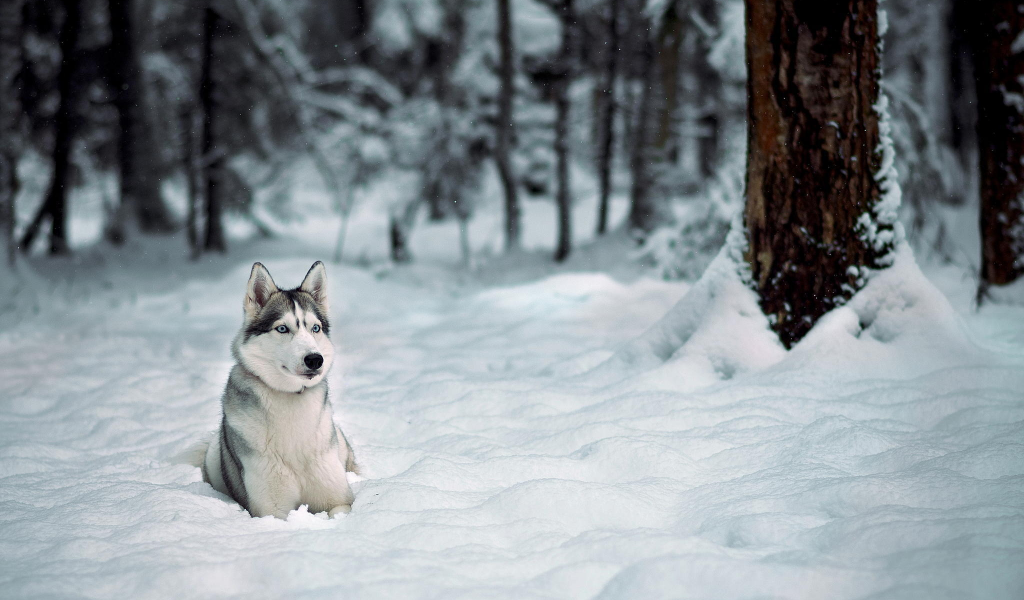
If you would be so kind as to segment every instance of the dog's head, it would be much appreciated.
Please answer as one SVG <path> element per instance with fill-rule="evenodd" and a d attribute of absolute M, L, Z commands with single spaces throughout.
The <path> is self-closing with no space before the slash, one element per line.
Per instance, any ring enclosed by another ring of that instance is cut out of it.
<path fill-rule="evenodd" d="M 323 262 L 317 261 L 309 270 L 300 286 L 290 290 L 280 290 L 265 267 L 260 263 L 253 264 L 243 304 L 244 310 L 243 329 L 235 340 L 234 351 L 238 361 L 271 388 L 282 391 L 299 392 L 320 382 L 332 365 L 334 355 L 333 346 L 328 336 L 329 332 L 326 272 Z"/>

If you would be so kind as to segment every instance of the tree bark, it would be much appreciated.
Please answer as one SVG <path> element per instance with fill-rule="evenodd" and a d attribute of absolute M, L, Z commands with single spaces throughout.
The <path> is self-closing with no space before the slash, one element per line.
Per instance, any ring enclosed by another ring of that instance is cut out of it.
<path fill-rule="evenodd" d="M 497 0 L 498 24 L 498 38 L 500 53 L 500 87 L 498 99 L 498 119 L 496 137 L 495 157 L 505 196 L 505 211 L 506 249 L 511 250 L 520 246 L 520 213 L 517 187 L 510 156 L 515 133 L 514 126 L 514 95 L 515 91 L 514 74 L 514 52 L 510 0 Z"/>
<path fill-rule="evenodd" d="M 786 348 L 800 340 L 823 314 L 847 301 L 864 282 L 865 268 L 883 268 L 891 258 L 893 214 L 878 215 L 884 186 L 896 184 L 878 177 L 883 165 L 880 149 L 879 115 L 875 107 L 879 99 L 879 40 L 877 26 L 877 0 L 845 0 L 829 3 L 795 0 L 768 1 L 746 0 L 748 87 L 748 161 L 745 218 L 749 245 L 746 256 L 762 308 Z"/>
<path fill-rule="evenodd" d="M 216 143 L 216 112 L 217 108 L 216 87 L 213 71 L 215 40 L 219 26 L 219 16 L 211 6 L 206 6 L 204 13 L 202 40 L 202 59 L 199 96 L 203 114 L 202 155 L 202 169 L 205 188 L 206 214 L 206 228 L 204 246 L 206 251 L 226 252 L 226 241 L 223 227 L 221 190 L 224 180 L 223 174 L 224 160 Z"/>
<path fill-rule="evenodd" d="M 0 4 L 0 138 L 3 142 L 0 146 L 0 225 L 2 229 L 4 251 L 9 265 L 13 267 L 16 259 L 17 245 L 15 238 L 16 198 L 19 187 L 17 164 L 23 149 L 24 141 L 21 128 L 21 108 L 18 90 L 15 81 L 22 64 L 22 18 L 21 13 L 23 0 L 7 0 Z"/>
<path fill-rule="evenodd" d="M 146 153 L 151 151 L 152 142 L 149 138 L 141 73 L 140 53 L 135 41 L 131 0 L 108 0 L 111 35 L 111 54 L 113 58 L 112 81 L 115 93 L 114 103 L 119 115 L 118 155 L 120 175 L 120 220 L 110 230 L 116 243 L 124 239 L 123 217 L 126 211 L 133 210 L 140 228 L 143 232 L 165 233 L 173 230 L 173 223 L 161 197 L 159 181 L 150 175 L 152 170 L 146 163 Z"/>
<path fill-rule="evenodd" d="M 652 200 L 650 193 L 650 134 L 655 64 L 654 57 L 655 51 L 652 43 L 648 40 L 642 47 L 642 68 L 641 83 L 642 87 L 633 127 L 633 145 L 631 157 L 631 168 L 632 180 L 629 225 L 632 230 L 646 232 L 652 231 L 662 217 L 657 203 Z"/>
<path fill-rule="evenodd" d="M 620 0 L 609 0 L 608 45 L 602 85 L 600 89 L 599 99 L 601 110 L 599 128 L 599 151 L 597 168 L 599 179 L 599 208 L 596 233 L 601 236 L 607 231 L 610 198 L 614 135 L 614 123 L 616 103 L 615 90 L 618 69 L 619 41 L 619 20 Z"/>
<path fill-rule="evenodd" d="M 49 216 L 51 225 L 50 254 L 66 254 L 69 250 L 67 239 L 67 191 L 70 175 L 70 155 L 74 132 L 75 110 L 78 98 L 74 77 L 77 66 L 76 52 L 81 25 L 79 0 L 65 0 L 63 4 L 65 9 L 65 16 L 58 38 L 62 60 L 58 78 L 59 105 L 54 118 L 55 129 L 54 144 L 52 152 L 53 172 L 50 187 L 42 205 L 27 229 L 20 244 L 23 252 L 29 252 L 44 220 Z"/>
<path fill-rule="evenodd" d="M 1010 284 L 1024 273 L 1024 157 L 1024 56 L 1016 41 L 1024 30 L 1024 15 L 1020 11 L 1020 2 L 1011 0 L 993 0 L 982 7 L 974 7 L 983 13 L 973 36 L 978 59 L 977 82 L 979 112 L 977 130 L 979 145 L 980 179 L 980 223 L 982 244 L 980 297 L 989 286 Z"/>
<path fill-rule="evenodd" d="M 554 150 L 556 157 L 556 177 L 557 181 L 556 200 L 558 226 L 556 248 L 553 259 L 557 262 L 563 262 L 571 252 L 571 212 L 572 204 L 569 169 L 568 129 L 571 106 L 569 96 L 569 92 L 575 68 L 574 40 L 575 36 L 575 14 L 572 0 L 562 0 L 558 7 L 558 14 L 562 29 L 560 50 L 558 55 L 559 75 L 553 86 L 556 112 Z"/>

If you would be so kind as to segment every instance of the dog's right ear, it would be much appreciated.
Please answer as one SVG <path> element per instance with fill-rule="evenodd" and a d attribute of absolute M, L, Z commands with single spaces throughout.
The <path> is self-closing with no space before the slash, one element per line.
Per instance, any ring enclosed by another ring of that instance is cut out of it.
<path fill-rule="evenodd" d="M 243 305 L 245 314 L 247 319 L 253 318 L 267 303 L 271 295 L 279 290 L 268 271 L 261 263 L 257 262 L 253 265 L 248 282 L 246 294 Z"/>

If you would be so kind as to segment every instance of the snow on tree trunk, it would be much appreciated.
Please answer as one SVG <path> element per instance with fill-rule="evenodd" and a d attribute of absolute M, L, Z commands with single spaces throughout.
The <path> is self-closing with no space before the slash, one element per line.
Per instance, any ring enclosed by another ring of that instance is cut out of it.
<path fill-rule="evenodd" d="M 863 285 L 869 272 L 891 263 L 899 192 L 892 167 L 893 153 L 888 141 L 885 102 L 879 93 L 880 15 L 875 0 L 847 0 L 825 3 L 797 0 L 770 2 L 746 0 L 748 85 L 748 161 L 745 221 L 748 243 L 746 258 L 764 312 L 786 348 L 800 340 L 823 314 L 844 303 Z"/>
<path fill-rule="evenodd" d="M 123 220 L 126 210 L 133 210 L 141 230 L 147 232 L 170 232 L 173 228 L 172 221 L 162 201 L 159 181 L 151 175 L 152 169 L 145 165 L 147 153 L 152 146 L 146 120 L 140 57 L 134 38 L 132 6 L 131 0 L 109 0 L 112 58 L 112 82 L 114 90 L 114 103 L 119 115 L 118 154 L 120 177 L 120 200 L 119 219 L 110 230 L 116 243 L 124 239 Z"/>
<path fill-rule="evenodd" d="M 218 30 L 219 17 L 213 8 L 209 6 L 204 11 L 202 39 L 202 58 L 200 88 L 200 101 L 203 113 L 202 156 L 201 162 L 205 187 L 206 215 L 206 232 L 204 244 L 205 250 L 226 251 L 226 246 L 222 216 L 222 194 L 224 157 L 219 155 L 220 150 L 215 142 L 216 138 L 215 120 L 217 105 L 213 72 L 215 40 Z"/>
<path fill-rule="evenodd" d="M 978 64 L 977 79 L 979 115 L 977 129 L 979 143 L 982 257 L 981 262 L 981 295 L 989 286 L 1009 284 L 1024 274 L 1024 83 L 1024 1 L 994 0 L 975 9 L 983 13 L 979 26 L 973 33 Z"/>
<path fill-rule="evenodd" d="M 17 164 L 23 145 L 20 122 L 21 109 L 15 80 L 22 65 L 21 38 L 22 12 L 22 0 L 6 0 L 0 3 L 0 139 L 5 140 L 0 147 L 0 221 L 7 263 L 13 267 L 16 258 L 17 246 L 15 239 L 15 201 L 19 185 L 17 174 Z"/>
<path fill-rule="evenodd" d="M 510 0 L 497 0 L 498 28 L 498 39 L 500 51 L 500 88 L 498 98 L 498 116 L 495 157 L 505 196 L 505 211 L 506 249 L 518 248 L 520 241 L 520 220 L 518 194 L 510 158 L 510 154 L 514 136 L 514 54 Z"/>

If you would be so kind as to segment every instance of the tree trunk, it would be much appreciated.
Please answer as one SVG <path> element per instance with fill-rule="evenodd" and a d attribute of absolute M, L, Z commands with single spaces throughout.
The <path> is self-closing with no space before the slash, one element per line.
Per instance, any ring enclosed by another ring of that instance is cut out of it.
<path fill-rule="evenodd" d="M 6 0 L 0 4 L 0 139 L 4 140 L 0 147 L 0 225 L 6 259 L 12 268 L 16 259 L 17 245 L 15 238 L 15 205 L 19 184 L 17 173 L 17 164 L 22 151 L 24 142 L 21 129 L 21 108 L 18 90 L 15 81 L 22 64 L 22 0 Z"/>
<path fill-rule="evenodd" d="M 203 251 L 200 241 L 199 218 L 200 203 L 202 199 L 202 167 L 200 163 L 196 132 L 202 129 L 202 124 L 192 102 L 182 116 L 182 129 L 184 137 L 183 168 L 186 179 L 187 207 L 186 226 L 186 237 L 191 260 L 197 260 Z"/>
<path fill-rule="evenodd" d="M 951 0 L 952 4 L 948 19 L 949 36 L 949 88 L 950 143 L 960 159 L 961 165 L 965 172 L 972 168 L 972 153 L 975 147 L 975 130 L 977 117 L 976 94 L 974 76 L 975 57 L 970 30 L 973 20 L 970 15 L 975 9 L 974 3 L 969 0 Z"/>
<path fill-rule="evenodd" d="M 660 220 L 661 215 L 657 203 L 652 200 L 650 193 L 650 136 L 654 71 L 654 48 L 650 40 L 644 44 L 642 54 L 643 65 L 641 78 L 642 88 L 633 128 L 633 145 L 631 159 L 632 184 L 631 193 L 631 207 L 629 217 L 630 228 L 635 231 L 650 232 Z"/>
<path fill-rule="evenodd" d="M 51 224 L 50 254 L 66 254 L 69 250 L 66 231 L 67 222 L 67 189 L 70 177 L 70 155 L 74 132 L 75 108 L 77 101 L 77 91 L 74 79 L 77 63 L 76 51 L 81 24 L 79 0 L 64 0 L 65 15 L 58 39 L 62 60 L 58 78 L 59 105 L 54 118 L 55 131 L 52 155 L 53 171 L 50 188 L 41 207 L 25 232 L 21 244 L 23 252 L 29 251 L 44 220 L 49 216 Z"/>
<path fill-rule="evenodd" d="M 497 0 L 498 16 L 498 37 L 500 52 L 500 87 L 498 99 L 498 116 L 495 157 L 505 196 L 506 238 L 506 249 L 510 250 L 520 246 L 520 214 L 517 187 L 510 156 L 514 138 L 514 94 L 515 90 L 514 75 L 514 54 L 510 0 Z"/>
<path fill-rule="evenodd" d="M 131 0 L 108 0 L 111 35 L 111 54 L 113 58 L 112 81 L 115 90 L 114 103 L 119 115 L 118 155 L 120 175 L 120 195 L 121 209 L 118 214 L 123 216 L 127 210 L 133 210 L 141 230 L 145 232 L 170 232 L 174 227 L 160 195 L 160 182 L 151 175 L 152 170 L 145 159 L 152 146 L 147 125 L 139 51 L 135 43 Z M 124 232 L 123 222 L 118 222 L 111 229 L 116 242 L 123 240 Z"/>
<path fill-rule="evenodd" d="M 994 0 L 974 9 L 983 13 L 973 37 L 976 41 L 978 106 L 978 131 L 980 174 L 980 221 L 982 245 L 980 296 L 989 286 L 1009 284 L 1024 274 L 1024 84 L 1024 56 L 1017 40 L 1024 31 L 1024 16 L 1016 0 Z"/>
<path fill-rule="evenodd" d="M 597 168 L 599 180 L 599 208 L 596 235 L 602 235 L 607 231 L 610 196 L 614 137 L 614 122 L 616 102 L 615 97 L 615 88 L 618 68 L 619 42 L 619 10 L 620 0 L 609 0 L 608 43 L 604 77 L 600 91 L 599 102 L 601 110 L 599 128 L 599 151 Z"/>
<path fill-rule="evenodd" d="M 556 247 L 554 258 L 556 262 L 563 262 L 571 252 L 571 215 L 572 201 L 570 188 L 568 130 L 571 105 L 570 106 L 569 92 L 574 72 L 574 59 L 575 16 L 572 0 L 561 0 L 558 13 L 562 29 L 560 51 L 558 57 L 559 76 L 553 86 L 556 112 L 554 150 L 556 157 L 556 176 L 557 182 L 556 199 L 558 226 Z"/>
<path fill-rule="evenodd" d="M 685 23 L 679 12 L 679 2 L 668 2 L 668 7 L 662 17 L 658 35 L 656 59 L 660 90 L 656 129 L 653 143 L 658 160 L 675 162 L 678 152 L 678 134 L 676 124 L 676 115 L 679 103 L 682 46 L 684 39 Z"/>
<path fill-rule="evenodd" d="M 706 181 L 714 177 L 717 171 L 719 159 L 721 117 L 719 115 L 723 104 L 721 76 L 708 60 L 713 40 L 703 35 L 695 62 L 694 70 L 697 81 L 699 94 L 700 116 L 699 121 L 701 130 L 699 140 L 701 177 Z M 717 11 L 718 3 L 714 0 L 701 0 L 696 9 L 703 21 L 713 29 L 717 30 L 719 23 Z"/>
<path fill-rule="evenodd" d="M 215 117 L 217 108 L 215 82 L 213 75 L 215 40 L 219 26 L 219 17 L 213 7 L 207 6 L 204 13 L 202 60 L 200 80 L 200 101 L 203 113 L 202 156 L 202 169 L 205 186 L 206 214 L 206 232 L 204 246 L 206 251 L 226 252 L 226 241 L 223 228 L 221 192 L 224 180 L 223 172 L 224 160 L 216 143 Z"/>
<path fill-rule="evenodd" d="M 864 282 L 865 268 L 883 268 L 891 259 L 897 192 L 884 156 L 891 160 L 891 149 L 880 148 L 879 115 L 875 107 L 879 100 L 879 40 L 877 26 L 877 0 L 845 0 L 829 3 L 788 0 L 769 2 L 746 0 L 748 87 L 748 160 L 745 220 L 748 238 L 747 258 L 762 308 L 786 348 L 800 340 L 823 314 L 847 301 Z"/>
<path fill-rule="evenodd" d="M 415 200 L 406 205 L 400 214 L 392 214 L 390 218 L 389 229 L 390 253 L 391 260 L 395 263 L 408 263 L 413 259 L 408 247 L 409 233 L 413 228 L 421 201 Z"/>

